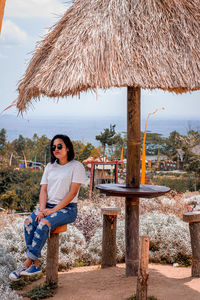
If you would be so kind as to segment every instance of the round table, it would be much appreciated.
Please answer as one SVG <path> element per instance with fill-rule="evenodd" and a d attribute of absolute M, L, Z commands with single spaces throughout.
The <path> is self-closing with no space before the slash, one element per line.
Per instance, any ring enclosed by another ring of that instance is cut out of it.
<path fill-rule="evenodd" d="M 141 184 L 139 188 L 130 188 L 125 186 L 127 185 L 123 184 L 100 184 L 95 186 L 96 189 L 100 190 L 100 192 L 104 193 L 108 196 L 116 196 L 130 198 L 136 197 L 143 198 L 152 198 L 157 197 L 169 192 L 170 188 L 164 186 L 154 185 L 142 185 Z"/>

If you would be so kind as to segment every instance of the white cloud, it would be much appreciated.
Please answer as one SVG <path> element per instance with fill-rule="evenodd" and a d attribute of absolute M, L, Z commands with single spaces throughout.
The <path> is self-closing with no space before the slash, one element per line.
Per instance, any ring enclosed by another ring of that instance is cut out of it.
<path fill-rule="evenodd" d="M 3 25 L 2 28 L 2 33 L 0 37 L 0 44 L 7 45 L 5 46 L 14 45 L 21 45 L 28 41 L 29 38 L 26 32 L 24 31 L 14 23 L 10 20 L 6 20 Z"/>
<path fill-rule="evenodd" d="M 67 8 L 67 4 L 64 4 L 64 0 L 16 0 L 12 1 L 12 0 L 6 2 L 5 14 L 9 17 L 14 17 L 27 18 L 34 17 L 51 18 L 56 16 L 57 15 L 61 15 L 65 12 Z"/>

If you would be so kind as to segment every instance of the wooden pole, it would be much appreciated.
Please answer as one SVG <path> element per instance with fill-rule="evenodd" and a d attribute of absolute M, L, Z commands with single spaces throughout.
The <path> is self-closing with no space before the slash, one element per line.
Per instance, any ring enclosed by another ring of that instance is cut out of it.
<path fill-rule="evenodd" d="M 141 149 L 140 130 L 140 88 L 128 87 L 127 94 L 127 163 L 126 186 L 138 188 L 140 184 L 140 153 Z M 126 208 L 125 229 L 126 251 L 126 276 L 137 276 L 138 272 L 139 262 L 139 197 L 133 197 L 131 198 L 126 198 Z"/>
<path fill-rule="evenodd" d="M 102 262 L 101 267 L 104 268 L 114 266 L 116 266 L 116 224 L 117 216 L 104 215 L 103 218 L 103 231 L 102 250 Z"/>
<path fill-rule="evenodd" d="M 139 269 L 137 281 L 137 289 L 136 296 L 137 300 L 147 300 L 147 290 L 148 272 L 149 254 L 149 237 L 147 236 L 143 236 L 141 237 L 140 246 L 140 254 Z"/>
<path fill-rule="evenodd" d="M 1 32 L 2 24 L 4 13 L 5 4 L 6 0 L 0 0 L 0 34 Z"/>
<path fill-rule="evenodd" d="M 93 186 L 94 182 L 94 177 L 93 179 L 94 175 L 94 164 L 95 163 L 91 162 L 91 166 L 90 177 L 90 184 L 89 197 L 90 201 L 92 197 Z"/>
<path fill-rule="evenodd" d="M 104 268 L 115 266 L 116 266 L 116 231 L 117 215 L 120 214 L 121 210 L 120 208 L 102 208 L 101 211 L 103 215 L 103 228 L 102 249 L 102 260 L 101 267 Z"/>
<path fill-rule="evenodd" d="M 200 212 L 198 211 L 194 211 L 192 212 L 184 213 L 183 216 L 183 221 L 189 223 L 190 236 L 191 240 L 192 256 L 192 277 L 200 277 Z"/>
<path fill-rule="evenodd" d="M 48 240 L 47 261 L 46 274 L 46 282 L 49 283 L 57 284 L 58 280 L 58 264 L 59 246 L 59 233 L 52 233 L 51 232 L 50 237 Z"/>
<path fill-rule="evenodd" d="M 192 256 L 192 277 L 200 277 L 200 222 L 195 222 L 197 223 L 190 223 L 189 226 L 191 240 Z"/>

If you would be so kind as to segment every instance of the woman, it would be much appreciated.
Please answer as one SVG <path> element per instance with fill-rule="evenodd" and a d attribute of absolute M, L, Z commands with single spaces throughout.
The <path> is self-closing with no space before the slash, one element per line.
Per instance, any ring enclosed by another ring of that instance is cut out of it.
<path fill-rule="evenodd" d="M 85 183 L 85 170 L 82 164 L 74 159 L 74 151 L 72 143 L 68 136 L 64 135 L 55 135 L 50 144 L 51 163 L 48 163 L 44 171 L 41 181 L 41 188 L 39 200 L 40 200 L 40 207 L 36 210 L 26 219 L 24 228 L 26 245 L 27 247 L 27 258 L 23 265 L 9 275 L 10 280 L 15 281 L 19 280 L 23 276 L 29 276 L 41 273 L 41 269 L 39 265 L 39 258 L 43 247 L 50 233 L 50 231 L 59 226 L 74 222 L 77 216 L 77 197 L 80 186 Z"/>

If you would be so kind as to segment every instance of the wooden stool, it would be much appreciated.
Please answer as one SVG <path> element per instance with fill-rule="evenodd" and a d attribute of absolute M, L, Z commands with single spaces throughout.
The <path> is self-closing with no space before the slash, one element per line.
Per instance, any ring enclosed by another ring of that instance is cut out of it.
<path fill-rule="evenodd" d="M 51 231 L 50 236 L 50 237 L 48 240 L 47 258 L 46 275 L 46 282 L 49 283 L 53 283 L 57 284 L 58 280 L 58 266 L 59 246 L 59 233 L 64 232 L 67 230 L 67 225 L 63 225 L 61 226 L 60 226 Z"/>
<path fill-rule="evenodd" d="M 193 258 L 192 259 L 192 277 L 200 277 L 200 211 L 195 211 L 193 212 L 184 213 L 183 216 L 183 221 L 189 223 L 189 227 L 191 240 L 192 254 Z"/>
<path fill-rule="evenodd" d="M 116 266 L 116 227 L 117 215 L 121 213 L 121 209 L 119 208 L 103 208 L 102 207 L 101 212 L 103 215 L 103 229 L 102 250 L 102 260 L 101 267 L 104 268 L 109 267 Z"/>

